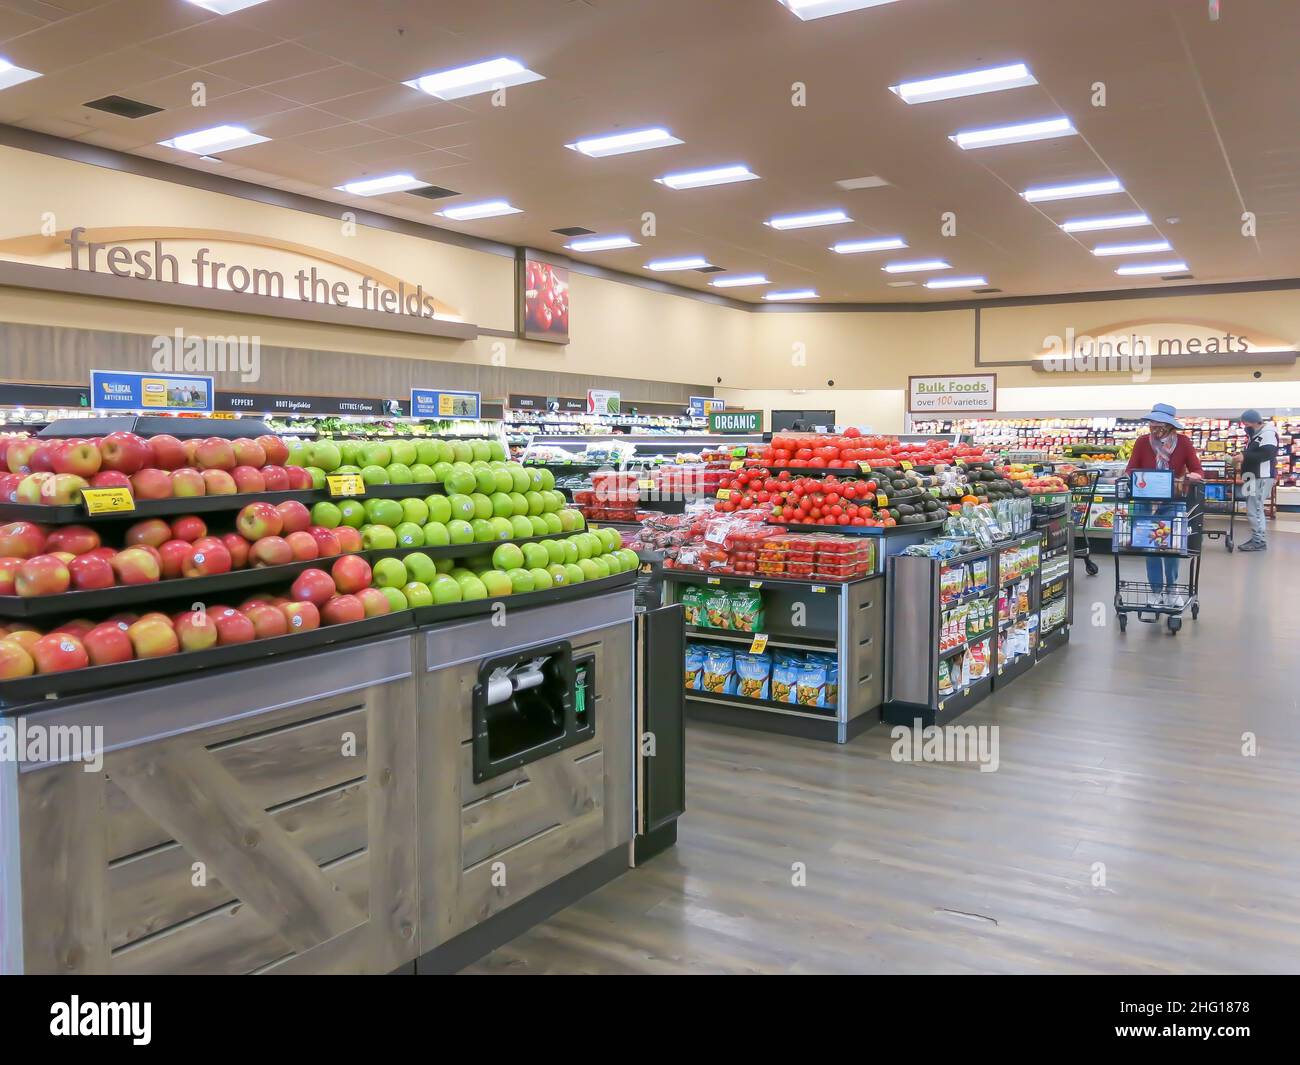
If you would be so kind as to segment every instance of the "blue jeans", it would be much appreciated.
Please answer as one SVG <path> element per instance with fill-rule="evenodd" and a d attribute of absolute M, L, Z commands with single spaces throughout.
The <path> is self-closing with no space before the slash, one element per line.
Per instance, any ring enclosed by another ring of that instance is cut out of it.
<path fill-rule="evenodd" d="M 1148 556 L 1146 562 L 1148 581 L 1156 592 L 1160 592 L 1174 585 L 1178 582 L 1180 558 L 1175 556 Z"/>

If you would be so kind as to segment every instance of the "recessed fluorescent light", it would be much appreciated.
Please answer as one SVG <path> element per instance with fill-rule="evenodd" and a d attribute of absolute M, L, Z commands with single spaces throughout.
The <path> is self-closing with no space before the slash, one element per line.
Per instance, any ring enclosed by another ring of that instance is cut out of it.
<path fill-rule="evenodd" d="M 6 89 L 42 76 L 40 73 L 16 66 L 7 60 L 0 58 L 0 90 Z"/>
<path fill-rule="evenodd" d="M 709 282 L 710 286 L 721 288 L 729 288 L 770 284 L 769 280 L 762 274 L 753 274 L 749 275 L 734 275 L 715 279 Z"/>
<path fill-rule="evenodd" d="M 832 246 L 830 250 L 840 254 L 851 254 L 907 248 L 908 244 L 900 237 L 890 237 L 839 242 Z"/>
<path fill-rule="evenodd" d="M 804 289 L 786 291 L 770 292 L 763 295 L 763 300 L 776 301 L 788 301 L 810 299 L 818 298 L 818 293 L 812 289 Z"/>
<path fill-rule="evenodd" d="M 777 0 L 802 20 L 806 21 L 843 13 L 860 10 L 895 2 L 897 0 Z"/>
<path fill-rule="evenodd" d="M 1172 251 L 1170 243 L 1166 240 L 1123 244 L 1098 245 L 1093 250 L 1094 256 L 1112 256 Z"/>
<path fill-rule="evenodd" d="M 694 270 L 702 269 L 711 265 L 706 258 L 697 256 L 672 259 L 655 260 L 646 264 L 645 268 L 652 271 L 663 272 Z"/>
<path fill-rule="evenodd" d="M 891 273 L 925 272 L 929 271 L 951 269 L 950 263 L 940 260 L 925 260 L 921 261 L 901 262 L 890 263 L 881 268 L 886 272 Z"/>
<path fill-rule="evenodd" d="M 964 150 L 1032 141 L 1074 135 L 1076 131 L 1069 118 L 1060 117 L 1007 126 L 975 130 L 960 131 L 949 138 Z"/>
<path fill-rule="evenodd" d="M 893 92 L 909 104 L 914 104 L 948 99 L 1038 84 L 1026 64 L 1022 62 L 1002 66 L 909 82 L 889 87 Z"/>
<path fill-rule="evenodd" d="M 979 288 L 987 285 L 987 280 L 982 277 L 964 277 L 929 281 L 925 282 L 925 287 L 931 289 L 966 288 Z"/>
<path fill-rule="evenodd" d="M 402 84 L 443 100 L 454 100 L 507 87 L 544 80 L 543 76 L 529 69 L 515 59 L 500 57 L 465 66 L 422 75 Z"/>
<path fill-rule="evenodd" d="M 1110 178 L 1086 182 L 1056 186 L 1031 188 L 1024 191 L 1021 195 L 1029 202 L 1044 202 L 1124 192 L 1123 187 L 1117 179 Z"/>
<path fill-rule="evenodd" d="M 848 191 L 854 191 L 872 188 L 887 187 L 890 183 L 885 178 L 875 175 L 841 180 L 835 182 L 838 188 Z"/>
<path fill-rule="evenodd" d="M 597 236 L 575 240 L 565 245 L 566 249 L 578 252 L 592 252 L 636 247 L 640 245 L 623 234 L 614 236 Z"/>
<path fill-rule="evenodd" d="M 427 187 L 431 184 L 408 174 L 394 174 L 375 178 L 358 180 L 336 187 L 336 191 L 340 191 L 360 196 L 372 196 Z"/>
<path fill-rule="evenodd" d="M 1185 262 L 1163 262 L 1165 263 L 1132 264 L 1119 267 L 1115 271 L 1116 275 L 1127 276 L 1161 274 L 1177 274 L 1187 272 L 1189 268 Z"/>
<path fill-rule="evenodd" d="M 1150 224 L 1150 219 L 1144 213 L 1133 213 L 1119 216 L 1102 216 L 1069 220 L 1061 224 L 1060 228 L 1066 232 L 1084 232 L 1143 226 Z"/>
<path fill-rule="evenodd" d="M 668 174 L 654 180 L 659 183 L 666 185 L 676 190 L 696 188 L 758 179 L 758 175 L 752 173 L 746 165 L 735 164 L 707 169 Z"/>
<path fill-rule="evenodd" d="M 564 146 L 593 158 L 598 158 L 665 147 L 684 143 L 666 130 L 659 127 L 582 139 Z"/>
<path fill-rule="evenodd" d="M 237 12 L 264 2 L 266 0 L 189 0 L 189 2 L 217 14 L 225 15 Z"/>
<path fill-rule="evenodd" d="M 164 146 L 201 156 L 214 154 L 268 141 L 270 138 L 255 134 L 242 126 L 224 125 L 182 135 L 159 143 Z"/>
<path fill-rule="evenodd" d="M 774 217 L 764 223 L 772 228 L 779 230 L 787 230 L 850 222 L 852 220 L 842 209 L 829 210 L 798 215 Z"/>
<path fill-rule="evenodd" d="M 892 281 L 887 283 L 887 287 L 915 287 L 917 283 L 915 281 L 905 280 L 898 281 Z"/>
<path fill-rule="evenodd" d="M 483 219 L 518 213 L 522 212 L 505 201 L 499 200 L 472 204 L 452 206 L 436 213 L 441 216 L 456 221 L 463 221 Z"/>

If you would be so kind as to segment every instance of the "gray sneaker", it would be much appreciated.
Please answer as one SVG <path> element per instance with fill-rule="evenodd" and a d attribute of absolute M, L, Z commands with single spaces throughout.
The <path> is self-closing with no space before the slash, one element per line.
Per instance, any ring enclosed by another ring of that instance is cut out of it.
<path fill-rule="evenodd" d="M 1267 542 L 1261 539 L 1253 537 L 1245 543 L 1238 546 L 1236 550 L 1242 552 L 1267 551 Z"/>

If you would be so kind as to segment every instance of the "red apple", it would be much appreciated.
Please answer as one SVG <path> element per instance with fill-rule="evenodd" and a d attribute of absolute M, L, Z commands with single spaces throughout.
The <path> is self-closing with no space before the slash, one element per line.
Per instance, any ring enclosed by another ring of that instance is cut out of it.
<path fill-rule="evenodd" d="M 27 649 L 17 642 L 9 639 L 0 639 L 0 680 L 16 679 L 22 677 L 31 676 L 36 670 L 35 664 Z"/>
<path fill-rule="evenodd" d="M 358 555 L 344 555 L 332 564 L 331 574 L 338 592 L 346 594 L 358 591 L 371 585 L 372 572 L 370 564 Z"/>
<path fill-rule="evenodd" d="M 185 515 L 175 519 L 172 523 L 171 533 L 174 538 L 192 542 L 208 534 L 206 523 L 196 515 Z"/>
<path fill-rule="evenodd" d="M 291 483 L 287 472 L 284 467 L 273 465 L 264 465 L 260 471 L 265 483 L 267 491 L 286 491 L 290 489 Z"/>
<path fill-rule="evenodd" d="M 115 624 L 124 631 L 132 624 L 139 620 L 139 615 L 133 612 L 126 611 L 117 613 L 106 619 L 106 622 Z"/>
<path fill-rule="evenodd" d="M 113 587 L 117 581 L 111 564 L 108 560 L 97 553 L 93 552 L 76 557 L 68 566 L 72 587 L 77 590 L 93 590 Z"/>
<path fill-rule="evenodd" d="M 100 446 L 103 470 L 120 472 L 126 475 L 132 474 L 143 468 L 150 457 L 150 448 L 145 440 L 134 433 L 118 431 L 109 434 L 102 439 Z"/>
<path fill-rule="evenodd" d="M 26 598 L 63 593 L 70 587 L 71 579 L 67 563 L 49 553 L 25 560 L 18 569 L 15 584 L 15 591 L 18 596 Z"/>
<path fill-rule="evenodd" d="M 268 460 L 264 448 L 258 442 L 248 438 L 237 438 L 232 443 L 233 452 L 238 465 L 258 468 L 267 464 Z"/>
<path fill-rule="evenodd" d="M 363 550 L 363 540 L 359 530 L 349 526 L 340 526 L 332 530 L 339 543 L 341 553 L 354 553 Z"/>
<path fill-rule="evenodd" d="M 134 648 L 128 633 L 116 624 L 105 622 L 91 629 L 82 639 L 90 664 L 96 666 L 128 661 L 134 658 Z"/>
<path fill-rule="evenodd" d="M 18 570 L 24 560 L 16 557 L 0 557 L 0 596 L 15 595 L 15 583 Z"/>
<path fill-rule="evenodd" d="M 32 648 L 31 653 L 38 673 L 46 674 L 83 668 L 89 664 L 89 658 L 85 648 L 80 639 L 70 634 L 63 633 L 46 635 L 37 640 Z"/>
<path fill-rule="evenodd" d="M 319 607 L 329 600 L 337 591 L 333 578 L 322 569 L 310 568 L 299 574 L 290 589 L 290 596 L 293 600 L 310 602 Z"/>
<path fill-rule="evenodd" d="M 308 529 L 311 524 L 310 511 L 299 501 L 286 501 L 278 504 L 276 508 L 282 519 L 282 535 Z"/>
<path fill-rule="evenodd" d="M 275 465 L 284 465 L 288 457 L 289 451 L 288 446 L 278 436 L 270 435 L 264 435 L 256 438 L 256 443 L 262 447 L 264 455 L 264 462 L 258 465 L 270 464 Z"/>
<path fill-rule="evenodd" d="M 128 628 L 127 633 L 137 658 L 143 659 L 162 657 L 177 653 L 180 648 L 178 636 L 170 620 L 164 616 L 146 615 Z"/>
<path fill-rule="evenodd" d="M 197 450 L 201 440 L 194 438 L 189 438 L 181 442 L 185 458 L 184 466 L 194 468 L 198 467 L 197 454 Z"/>
<path fill-rule="evenodd" d="M 171 472 L 170 476 L 172 496 L 179 498 L 201 497 L 207 494 L 207 486 L 201 473 L 197 470 L 187 467 L 182 467 Z"/>
<path fill-rule="evenodd" d="M 305 531 L 313 537 L 317 545 L 318 557 L 324 558 L 339 555 L 342 550 L 339 537 L 335 535 L 335 531 L 318 526 L 311 526 Z"/>
<path fill-rule="evenodd" d="M 275 606 L 275 597 L 260 593 L 256 593 L 238 606 L 239 611 L 248 615 L 252 609 L 258 606 Z"/>
<path fill-rule="evenodd" d="M 222 540 L 216 537 L 203 537 L 193 543 L 191 556 L 183 569 L 183 576 L 188 577 L 209 576 L 228 572 L 232 569 L 233 563 L 229 552 Z"/>
<path fill-rule="evenodd" d="M 223 535 L 221 539 L 231 556 L 233 569 L 242 569 L 246 567 L 249 561 L 250 545 L 240 534 L 231 532 Z"/>
<path fill-rule="evenodd" d="M 148 544 L 135 545 L 132 549 L 142 551 L 150 554 L 159 565 L 161 565 L 161 555 L 158 549 Z"/>
<path fill-rule="evenodd" d="M 285 468 L 290 490 L 313 490 L 314 484 L 311 475 L 305 468 L 298 466 L 287 466 Z"/>
<path fill-rule="evenodd" d="M 116 487 L 131 488 L 131 481 L 129 476 L 119 471 L 113 470 L 102 470 L 90 479 L 91 486 L 97 488 Z"/>
<path fill-rule="evenodd" d="M 190 542 L 179 539 L 173 539 L 165 542 L 158 548 L 161 559 L 160 572 L 162 579 L 168 580 L 177 578 L 185 574 L 185 569 L 194 553 L 194 548 Z"/>
<path fill-rule="evenodd" d="M 10 472 L 25 475 L 34 471 L 31 465 L 32 458 L 39 449 L 41 445 L 39 441 L 29 438 L 23 438 L 9 445 L 6 455 L 6 462 Z"/>
<path fill-rule="evenodd" d="M 295 560 L 293 547 L 283 538 L 274 535 L 262 537 L 254 542 L 250 549 L 250 564 L 255 568 L 287 564 Z"/>
<path fill-rule="evenodd" d="M 32 472 L 23 477 L 15 491 L 15 502 L 27 505 L 43 505 L 49 502 L 48 494 L 52 492 L 52 484 L 55 474 L 47 472 Z"/>
<path fill-rule="evenodd" d="M 87 440 L 70 440 L 64 442 L 53 451 L 53 467 L 55 473 L 76 475 L 86 478 L 91 478 L 101 469 L 102 457 L 98 448 Z"/>
<path fill-rule="evenodd" d="M 112 558 L 118 553 L 117 549 L 106 546 L 102 546 L 85 553 L 89 557 L 97 557 L 101 558 L 105 561 L 111 562 Z"/>
<path fill-rule="evenodd" d="M 80 504 L 82 498 L 82 491 L 90 486 L 86 479 L 77 475 L 60 473 L 55 475 L 43 488 L 47 503 L 54 505 L 64 506 Z"/>
<path fill-rule="evenodd" d="M 320 624 L 320 615 L 318 607 L 313 602 L 304 600 L 282 604 L 279 608 L 286 618 L 291 632 L 307 631 L 318 628 Z M 328 576 L 320 571 L 314 571 L 319 573 L 328 580 Z"/>
<path fill-rule="evenodd" d="M 47 537 L 46 546 L 48 551 L 66 551 L 76 555 L 81 555 L 101 547 L 100 535 L 93 529 L 86 526 L 73 525 L 56 528 Z"/>
<path fill-rule="evenodd" d="M 362 603 L 366 618 L 390 613 L 392 608 L 388 599 L 378 588 L 368 587 L 355 592 L 355 597 Z"/>
<path fill-rule="evenodd" d="M 150 465 L 154 466 L 161 470 L 170 471 L 186 466 L 185 450 L 180 440 L 174 436 L 166 434 L 162 434 L 150 438 L 148 444 L 150 455 Z"/>
<path fill-rule="evenodd" d="M 259 470 L 250 466 L 237 466 L 230 473 L 235 482 L 238 492 L 242 494 L 260 494 L 267 490 L 265 479 Z"/>
<path fill-rule="evenodd" d="M 59 440 L 40 440 L 29 461 L 32 472 L 54 472 L 54 451 L 64 442 Z"/>
<path fill-rule="evenodd" d="M 0 527 L 0 556 L 23 558 L 29 558 L 42 553 L 45 549 L 47 530 L 43 527 L 31 522 L 15 522 Z"/>
<path fill-rule="evenodd" d="M 248 541 L 255 541 L 266 536 L 279 536 L 283 527 L 283 519 L 274 506 L 268 503 L 257 502 L 246 505 L 238 514 L 235 522 L 236 528 Z"/>
<path fill-rule="evenodd" d="M 154 547 L 158 547 L 168 540 L 175 538 L 170 525 L 161 518 L 152 518 L 135 523 L 128 528 L 124 537 L 124 543 L 128 547 L 146 544 Z"/>
<path fill-rule="evenodd" d="M 292 550 L 294 561 L 306 561 L 316 559 L 319 555 L 319 547 L 314 537 L 308 532 L 304 530 L 299 530 L 288 534 L 285 539 Z"/>
<path fill-rule="evenodd" d="M 285 635 L 289 632 L 288 620 L 281 610 L 269 604 L 262 604 L 253 607 L 247 614 L 254 627 L 256 635 L 259 639 Z"/>
<path fill-rule="evenodd" d="M 230 607 L 217 607 L 210 611 L 209 615 L 215 623 L 218 631 L 218 644 L 223 645 L 249 642 L 255 638 L 256 631 L 252 623 L 246 615 Z"/>
<path fill-rule="evenodd" d="M 84 618 L 66 621 L 49 632 L 54 633 L 65 633 L 75 636 L 79 639 L 84 639 L 85 634 L 92 630 L 96 623 Z"/>
<path fill-rule="evenodd" d="M 0 473 L 0 502 L 15 502 L 17 488 L 24 476 L 23 474 L 5 473 Z"/>
<path fill-rule="evenodd" d="M 37 641 L 41 638 L 42 634 L 29 628 L 12 630 L 5 639 L 18 644 L 31 654 Z"/>
<path fill-rule="evenodd" d="M 138 500 L 163 499 L 171 498 L 172 492 L 172 484 L 170 474 L 162 469 L 146 467 L 133 475 L 131 479 L 133 496 Z"/>
<path fill-rule="evenodd" d="M 202 476 L 208 496 L 225 495 L 232 495 L 237 494 L 238 490 L 234 480 L 226 470 L 206 469 L 202 471 Z"/>
<path fill-rule="evenodd" d="M 363 604 L 355 595 L 345 594 L 334 596 L 326 602 L 322 610 L 323 621 L 327 624 L 340 624 L 363 620 L 366 616 Z"/>
<path fill-rule="evenodd" d="M 217 625 L 207 611 L 185 611 L 174 618 L 174 627 L 180 647 L 185 652 L 199 651 L 209 649 L 218 643 L 219 635 Z"/>
<path fill-rule="evenodd" d="M 196 449 L 195 454 L 199 467 L 203 469 L 213 469 L 232 470 L 238 465 L 231 441 L 217 437 L 210 437 L 201 441 Z"/>
<path fill-rule="evenodd" d="M 157 582 L 161 575 L 161 566 L 156 550 L 143 546 L 128 548 L 114 556 L 111 565 L 119 583 L 125 585 L 137 585 Z"/>

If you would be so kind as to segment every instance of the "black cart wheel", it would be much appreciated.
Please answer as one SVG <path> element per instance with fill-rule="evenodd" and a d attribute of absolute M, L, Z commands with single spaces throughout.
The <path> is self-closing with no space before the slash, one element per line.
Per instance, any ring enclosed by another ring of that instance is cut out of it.
<path fill-rule="evenodd" d="M 1170 616 L 1167 620 L 1167 622 L 1170 633 L 1176 635 L 1181 628 L 1182 624 L 1182 620 L 1180 617 Z"/>
<path fill-rule="evenodd" d="M 1085 570 L 1088 576 L 1095 576 L 1099 573 L 1099 568 L 1097 564 L 1089 558 L 1085 558 Z"/>
<path fill-rule="evenodd" d="M 1194 620 L 1199 617 L 1199 604 L 1194 604 L 1191 608 L 1191 613 Z"/>
<path fill-rule="evenodd" d="M 1232 553 L 1234 550 L 1234 543 L 1230 538 L 1225 544 L 1227 552 Z"/>
<path fill-rule="evenodd" d="M 1118 616 L 1119 627 L 1121 632 L 1125 632 L 1127 627 L 1127 615 L 1121 612 Z"/>

